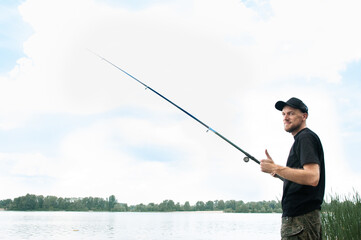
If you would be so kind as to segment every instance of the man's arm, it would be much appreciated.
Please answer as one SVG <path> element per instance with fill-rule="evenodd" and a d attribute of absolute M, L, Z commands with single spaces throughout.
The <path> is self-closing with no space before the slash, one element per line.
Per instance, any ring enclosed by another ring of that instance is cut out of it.
<path fill-rule="evenodd" d="M 261 171 L 269 173 L 275 177 L 276 174 L 290 181 L 303 185 L 317 186 L 319 181 L 320 173 L 319 165 L 315 163 L 304 164 L 303 169 L 295 169 L 278 165 L 274 163 L 272 159 L 266 150 L 267 159 L 263 159 L 260 164 L 261 168 Z"/>

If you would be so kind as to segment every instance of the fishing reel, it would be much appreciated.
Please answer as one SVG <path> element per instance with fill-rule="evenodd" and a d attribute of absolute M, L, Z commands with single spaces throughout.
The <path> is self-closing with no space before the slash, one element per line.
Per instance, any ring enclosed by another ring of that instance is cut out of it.
<path fill-rule="evenodd" d="M 249 162 L 249 157 L 245 157 L 243 158 L 244 162 L 247 162 L 245 163 Z"/>

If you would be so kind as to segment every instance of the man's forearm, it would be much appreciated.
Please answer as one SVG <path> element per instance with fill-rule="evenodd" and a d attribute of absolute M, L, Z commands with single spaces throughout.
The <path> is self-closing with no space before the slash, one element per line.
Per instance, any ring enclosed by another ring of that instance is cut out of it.
<path fill-rule="evenodd" d="M 295 169 L 278 165 L 275 164 L 274 168 L 272 172 L 273 175 L 276 174 L 290 181 L 303 185 L 317 186 L 318 185 L 319 177 L 319 168 L 318 164 L 309 164 L 305 165 L 303 169 Z"/>

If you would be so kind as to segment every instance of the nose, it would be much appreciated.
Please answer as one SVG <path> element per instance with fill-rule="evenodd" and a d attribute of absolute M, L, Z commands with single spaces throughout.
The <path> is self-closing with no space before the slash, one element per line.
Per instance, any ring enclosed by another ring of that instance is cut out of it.
<path fill-rule="evenodd" d="M 288 116 L 289 115 L 285 114 L 283 116 L 283 121 L 287 121 L 288 120 Z"/>

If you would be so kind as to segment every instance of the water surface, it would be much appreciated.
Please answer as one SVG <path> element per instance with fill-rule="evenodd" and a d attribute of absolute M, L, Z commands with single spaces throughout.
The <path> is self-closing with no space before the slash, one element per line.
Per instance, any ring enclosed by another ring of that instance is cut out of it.
<path fill-rule="evenodd" d="M 128 212 L 124 213 L 108 212 L 22 212 L 0 211 L 0 239 L 12 240 L 27 239 L 47 240 L 52 239 L 91 239 L 147 240 L 212 240 L 259 239 L 265 240 L 280 239 L 279 231 L 281 222 L 281 214 L 249 214 L 233 213 L 211 212 L 181 212 L 159 213 L 140 213 Z"/>

